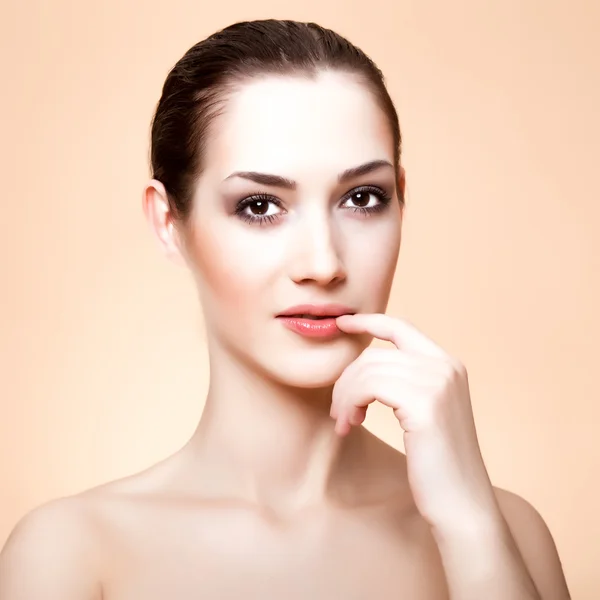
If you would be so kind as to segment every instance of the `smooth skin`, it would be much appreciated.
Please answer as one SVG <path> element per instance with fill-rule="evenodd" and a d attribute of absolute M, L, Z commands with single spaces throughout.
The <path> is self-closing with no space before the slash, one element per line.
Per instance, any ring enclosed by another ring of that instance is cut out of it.
<path fill-rule="evenodd" d="M 127 600 L 275 598 L 288 600 L 377 599 L 436 600 L 482 598 L 566 600 L 569 596 L 554 540 L 539 513 L 521 497 L 491 485 L 478 447 L 465 368 L 405 320 L 385 314 L 400 248 L 403 211 L 397 193 L 405 187 L 404 169 L 393 169 L 393 145 L 386 119 L 366 87 L 352 75 L 326 71 L 313 80 L 296 77 L 267 77 L 246 82 L 233 93 L 211 131 L 205 168 L 196 185 L 193 213 L 185 226 L 172 218 L 162 183 L 151 179 L 144 188 L 143 209 L 160 248 L 171 261 L 188 269 L 196 284 L 205 320 L 210 360 L 210 385 L 202 416 L 191 439 L 177 452 L 143 472 L 38 506 L 19 521 L 0 554 L 0 600 Z M 358 314 L 336 320 L 343 334 L 330 341 L 304 338 L 284 327 L 275 315 L 295 304 L 345 303 Z M 368 406 L 376 400 L 391 408 L 405 441 L 406 455 L 384 443 L 361 426 Z M 374 337 L 392 342 L 389 349 L 368 347 Z"/>

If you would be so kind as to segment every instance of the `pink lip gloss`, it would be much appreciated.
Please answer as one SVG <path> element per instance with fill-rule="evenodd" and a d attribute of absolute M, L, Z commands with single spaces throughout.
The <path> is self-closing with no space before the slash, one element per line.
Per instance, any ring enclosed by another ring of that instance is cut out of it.
<path fill-rule="evenodd" d="M 287 316 L 281 316 L 277 317 L 284 326 L 298 334 L 308 337 L 319 338 L 331 338 L 342 334 L 341 330 L 336 326 L 336 317 L 331 317 L 319 319 L 315 319 Z"/>

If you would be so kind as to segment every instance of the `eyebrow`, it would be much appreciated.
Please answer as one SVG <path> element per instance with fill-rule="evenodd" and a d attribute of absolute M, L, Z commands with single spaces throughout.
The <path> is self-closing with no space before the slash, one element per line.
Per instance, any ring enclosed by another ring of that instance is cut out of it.
<path fill-rule="evenodd" d="M 249 180 L 259 184 L 283 188 L 286 189 L 295 190 L 297 186 L 296 182 L 287 178 L 278 175 L 249 171 L 236 171 L 227 177 L 224 181 L 237 177 Z M 351 179 L 367 174 L 385 167 L 389 167 L 393 169 L 393 165 L 389 161 L 383 160 L 373 160 L 358 166 L 347 169 L 338 175 L 338 182 L 343 183 Z"/>

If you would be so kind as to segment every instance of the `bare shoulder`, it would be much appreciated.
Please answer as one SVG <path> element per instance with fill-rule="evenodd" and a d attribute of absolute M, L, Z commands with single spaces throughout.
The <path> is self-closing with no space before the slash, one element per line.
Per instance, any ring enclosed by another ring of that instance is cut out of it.
<path fill-rule="evenodd" d="M 101 600 L 103 579 L 110 572 L 112 556 L 115 550 L 115 534 L 137 514 L 141 499 L 154 496 L 162 489 L 171 461 L 165 460 L 138 473 L 95 486 L 77 494 L 48 501 L 25 514 L 14 527 L 0 552 L 0 599 L 5 600 L 60 600 Z"/>
<path fill-rule="evenodd" d="M 0 598 L 7 600 L 17 599 L 24 600 L 43 598 L 50 600 L 67 600 L 71 598 L 79 600 L 101 598 L 99 579 L 99 556 L 97 526 L 86 495 L 61 498 L 44 503 L 23 516 L 13 529 L 0 553 Z"/>
<path fill-rule="evenodd" d="M 529 572 L 535 583 L 541 596 L 545 600 L 568 600 L 570 597 L 563 569 L 555 541 L 547 524 L 539 512 L 526 500 L 517 494 L 494 486 L 494 492 L 500 508 Z"/>

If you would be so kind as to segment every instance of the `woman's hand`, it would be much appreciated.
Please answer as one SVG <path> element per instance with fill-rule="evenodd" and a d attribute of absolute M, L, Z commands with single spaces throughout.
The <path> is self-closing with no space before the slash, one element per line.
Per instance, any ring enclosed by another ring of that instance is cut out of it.
<path fill-rule="evenodd" d="M 382 314 L 357 314 L 338 317 L 336 322 L 340 330 L 349 334 L 367 334 L 393 343 L 395 348 L 385 349 L 368 347 L 344 371 L 334 386 L 331 413 L 338 434 L 346 435 L 352 426 L 363 423 L 369 403 L 378 401 L 391 408 L 403 429 L 409 482 L 418 510 L 432 527 L 442 529 L 469 528 L 492 522 L 500 513 L 478 444 L 471 404 L 467 374 L 464 366 L 446 353 L 431 340 L 405 321 Z"/>

